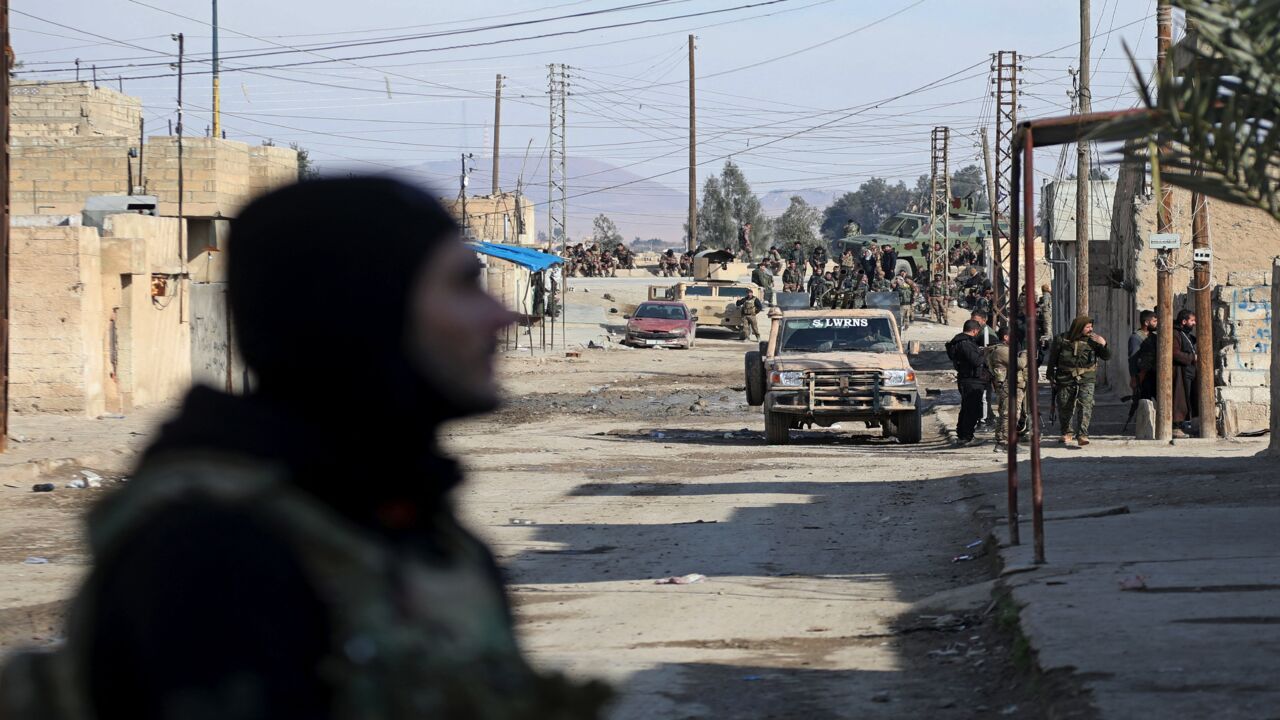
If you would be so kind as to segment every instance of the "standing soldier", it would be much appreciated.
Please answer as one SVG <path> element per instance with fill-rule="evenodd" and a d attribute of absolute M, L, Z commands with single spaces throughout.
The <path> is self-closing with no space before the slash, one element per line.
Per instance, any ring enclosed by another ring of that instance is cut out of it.
<path fill-rule="evenodd" d="M 773 275 L 769 271 L 764 262 L 756 263 L 756 265 L 752 272 L 752 282 L 761 288 L 765 301 L 771 304 L 776 304 L 776 300 L 773 282 Z"/>
<path fill-rule="evenodd" d="M 1037 302 L 1037 338 L 1045 343 L 1054 336 L 1053 329 L 1053 302 L 1050 284 L 1042 284 L 1041 289 L 1041 295 Z"/>
<path fill-rule="evenodd" d="M 841 255 L 839 263 L 842 276 L 854 272 L 858 264 L 851 248 L 846 248 Z"/>
<path fill-rule="evenodd" d="M 1088 431 L 1094 404 L 1094 394 L 1098 360 L 1110 360 L 1111 353 L 1105 338 L 1094 333 L 1093 322 L 1088 316 L 1078 316 L 1073 322 L 1069 331 L 1054 338 L 1049 353 L 1045 375 L 1054 385 L 1063 445 L 1076 441 L 1081 448 L 1089 444 Z"/>
<path fill-rule="evenodd" d="M 795 241 L 792 248 L 789 252 L 787 257 L 788 261 L 794 263 L 797 270 L 800 274 L 800 283 L 803 284 L 804 274 L 804 270 L 807 260 L 806 254 L 800 241 Z"/>
<path fill-rule="evenodd" d="M 947 296 L 946 287 L 941 275 L 934 275 L 932 283 L 930 283 L 927 289 L 927 296 L 930 309 L 934 317 L 935 322 L 946 325 L 947 321 Z"/>
<path fill-rule="evenodd" d="M 996 397 L 995 422 L 995 452 L 1007 451 L 1009 387 L 1007 383 L 1011 362 L 1011 347 L 1008 327 L 1001 327 L 998 332 L 1001 344 L 994 346 L 987 354 L 987 364 L 991 374 Z M 1019 417 L 1026 409 L 1026 373 L 1028 365 L 1028 357 L 1025 350 L 1018 354 L 1018 370 L 1017 385 L 1019 402 Z M 1015 419 L 1015 428 L 1020 420 Z"/>
<path fill-rule="evenodd" d="M 751 248 L 751 235 L 752 223 L 745 223 L 738 229 L 738 241 L 739 259 L 747 263 L 752 263 Z"/>
<path fill-rule="evenodd" d="M 782 278 L 784 292 L 801 292 L 804 284 L 803 273 L 799 268 L 795 260 L 788 260 L 786 269 L 784 270 Z"/>
<path fill-rule="evenodd" d="M 741 339 L 745 340 L 750 335 L 758 341 L 760 337 L 756 316 L 763 310 L 762 302 L 755 297 L 753 291 L 748 288 L 745 297 L 739 299 L 735 303 L 742 313 L 744 324 Z"/>
<path fill-rule="evenodd" d="M 826 272 L 826 266 L 829 258 L 825 247 L 820 244 L 811 249 L 808 258 L 812 274 L 820 276 Z"/>
<path fill-rule="evenodd" d="M 899 276 L 895 282 L 901 303 L 904 329 L 910 325 L 914 319 L 914 305 L 916 294 L 916 288 L 914 282 L 910 280 L 905 270 L 899 273 Z"/>

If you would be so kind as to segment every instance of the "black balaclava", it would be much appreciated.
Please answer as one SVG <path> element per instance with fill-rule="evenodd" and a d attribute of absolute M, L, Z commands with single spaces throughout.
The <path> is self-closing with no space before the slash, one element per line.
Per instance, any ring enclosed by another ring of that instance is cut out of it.
<path fill-rule="evenodd" d="M 457 466 L 437 453 L 435 434 L 440 422 L 465 414 L 416 369 L 406 351 L 411 290 L 434 250 L 444 241 L 455 241 L 458 225 L 434 198 L 414 186 L 384 176 L 309 181 L 280 189 L 251 202 L 232 223 L 228 254 L 228 290 L 234 332 L 241 353 L 254 376 L 254 388 L 247 397 L 232 397 L 206 389 L 192 391 L 179 418 L 168 426 L 148 456 L 179 449 L 228 450 L 280 463 L 290 469 L 293 482 L 359 520 L 369 520 L 389 504 L 412 504 L 429 512 L 458 480 Z"/>

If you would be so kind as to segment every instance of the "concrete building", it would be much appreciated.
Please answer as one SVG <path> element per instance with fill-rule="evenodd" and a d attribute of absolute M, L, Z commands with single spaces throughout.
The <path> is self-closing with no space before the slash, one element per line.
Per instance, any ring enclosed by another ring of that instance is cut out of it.
<path fill-rule="evenodd" d="M 236 389 L 244 386 L 244 374 L 232 348 L 226 316 L 224 254 L 230 219 L 256 194 L 297 179 L 297 159 L 294 150 L 204 137 L 183 138 L 182 217 L 178 218 L 179 183 L 177 137 L 145 137 L 138 99 L 86 83 L 17 83 L 12 86 L 12 214 L 11 398 L 14 411 L 103 414 L 180 397 L 193 380 Z M 133 213 L 91 217 L 82 214 L 89 197 L 155 195 L 157 216 Z"/>
<path fill-rule="evenodd" d="M 1209 201 L 1209 232 L 1213 250 L 1212 287 L 1217 301 L 1214 318 L 1200 319 L 1201 324 L 1214 323 L 1217 353 L 1215 357 L 1219 426 L 1232 433 L 1267 427 L 1269 409 L 1265 389 L 1257 389 L 1267 379 L 1270 366 L 1270 286 L 1264 275 L 1273 257 L 1280 255 L 1280 224 L 1262 211 L 1216 201 Z M 1090 311 L 1100 332 L 1120 346 L 1136 326 L 1138 311 L 1156 307 L 1156 251 L 1148 246 L 1148 237 L 1155 232 L 1158 200 L 1151 195 L 1146 167 L 1124 164 L 1115 181 L 1093 181 L 1091 189 L 1092 218 L 1091 227 Z M 1056 328 L 1063 328 L 1074 312 L 1075 262 L 1075 181 L 1046 184 L 1042 212 L 1054 276 Z M 1174 315 L 1182 308 L 1195 309 L 1189 290 L 1192 278 L 1190 192 L 1174 189 L 1172 230 L 1181 235 L 1183 246 L 1173 256 Z M 1119 351 L 1099 371 L 1100 391 L 1129 392 L 1127 357 Z"/>
<path fill-rule="evenodd" d="M 468 196 L 466 203 L 466 217 L 463 218 L 461 198 L 441 198 L 442 202 L 464 227 L 470 240 L 528 246 L 533 246 L 536 242 L 535 214 L 532 202 L 524 195 L 504 192 L 496 195 L 478 196 Z"/>

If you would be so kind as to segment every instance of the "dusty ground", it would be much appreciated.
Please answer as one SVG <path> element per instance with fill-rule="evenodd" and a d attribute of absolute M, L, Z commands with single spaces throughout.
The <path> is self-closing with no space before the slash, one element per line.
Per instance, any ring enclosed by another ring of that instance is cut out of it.
<path fill-rule="evenodd" d="M 956 330 L 920 323 L 907 337 L 926 341 L 926 353 L 912 360 L 932 394 L 923 444 L 905 447 L 858 428 L 794 433 L 791 446 L 766 446 L 759 409 L 744 405 L 741 342 L 706 332 L 692 351 L 620 349 L 608 342 L 606 327 L 571 326 L 570 336 L 598 341 L 610 349 L 581 351 L 581 358 L 511 353 L 501 365 L 510 401 L 498 414 L 449 427 L 445 445 L 466 463 L 470 477 L 457 499 L 466 521 L 491 542 L 508 576 L 524 642 L 540 664 L 613 681 L 619 691 L 614 718 L 992 718 L 1090 717 L 1072 678 L 1035 676 L 1010 624 L 1018 613 L 993 602 L 991 578 L 998 572 L 990 546 L 967 547 L 986 534 L 1003 504 L 1001 459 L 985 447 L 951 450 L 937 412 L 952 413 L 955 394 L 936 345 Z M 35 494 L 27 482 L 0 486 L 0 649 L 57 638 L 62 602 L 86 568 L 78 522 L 86 507 L 112 489 L 63 489 L 73 469 L 59 464 L 56 493 Z M 1102 439 L 1089 454 L 1063 449 L 1046 450 L 1046 473 L 1071 468 L 1079 481 L 1050 488 L 1050 500 L 1134 501 L 1126 472 L 1111 465 L 1127 455 L 1146 454 L 1152 470 L 1186 469 L 1189 456 L 1221 456 L 1221 450 L 1187 444 L 1174 454 L 1150 445 L 1131 449 Z M 591 313 L 609 314 L 604 291 L 628 303 L 647 281 L 581 282 Z M 137 430 L 99 421 L 80 442 L 126 450 L 138 442 Z M 1213 473 L 1217 488 L 1245 481 L 1247 447 Z M 708 577 L 693 585 L 657 585 L 654 580 L 692 573 Z M 1193 499 L 1211 497 L 1215 489 L 1192 481 L 1177 484 Z M 1147 503 L 1176 502 L 1152 488 Z M 48 564 L 25 564 L 27 557 L 45 558 Z"/>

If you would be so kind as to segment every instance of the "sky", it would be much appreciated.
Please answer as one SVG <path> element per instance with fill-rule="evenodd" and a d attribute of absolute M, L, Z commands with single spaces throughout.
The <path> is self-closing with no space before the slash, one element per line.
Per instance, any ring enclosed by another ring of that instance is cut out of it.
<path fill-rule="evenodd" d="M 223 126 L 228 138 L 254 143 L 300 144 L 326 172 L 381 171 L 474 154 L 478 165 L 490 158 L 496 74 L 504 76 L 501 137 L 503 158 L 519 157 L 528 178 L 547 177 L 548 63 L 569 64 L 568 154 L 604 161 L 683 193 L 688 182 L 688 35 L 695 34 L 698 107 L 699 185 L 732 157 L 758 193 L 781 190 L 851 191 L 872 175 L 911 184 L 929 169 L 930 130 L 937 125 L 951 127 L 951 167 L 980 162 L 979 127 L 993 128 L 991 54 L 1012 49 L 1022 54 L 1020 120 L 1070 113 L 1071 69 L 1078 67 L 1079 2 L 1068 0 L 481 0 L 461 4 L 430 0 L 271 0 L 220 0 L 219 9 Z M 78 58 L 81 79 L 89 79 L 96 63 L 98 82 L 142 98 L 149 134 L 164 134 L 177 109 L 176 32 L 185 34 L 185 101 L 187 134 L 204 134 L 211 123 L 211 0 L 15 0 L 12 4 L 12 43 L 24 80 L 73 81 Z M 1137 102 L 1126 46 L 1146 69 L 1154 62 L 1155 0 L 1092 0 L 1093 110 L 1125 109 Z M 606 188 L 600 177 L 570 177 L 570 213 L 591 215 L 590 196 Z M 1060 149 L 1037 150 L 1037 175 L 1043 180 L 1059 176 Z M 456 173 L 419 173 L 420 180 L 444 190 L 458 187 Z M 636 192 L 636 211 L 642 214 L 645 197 Z"/>

